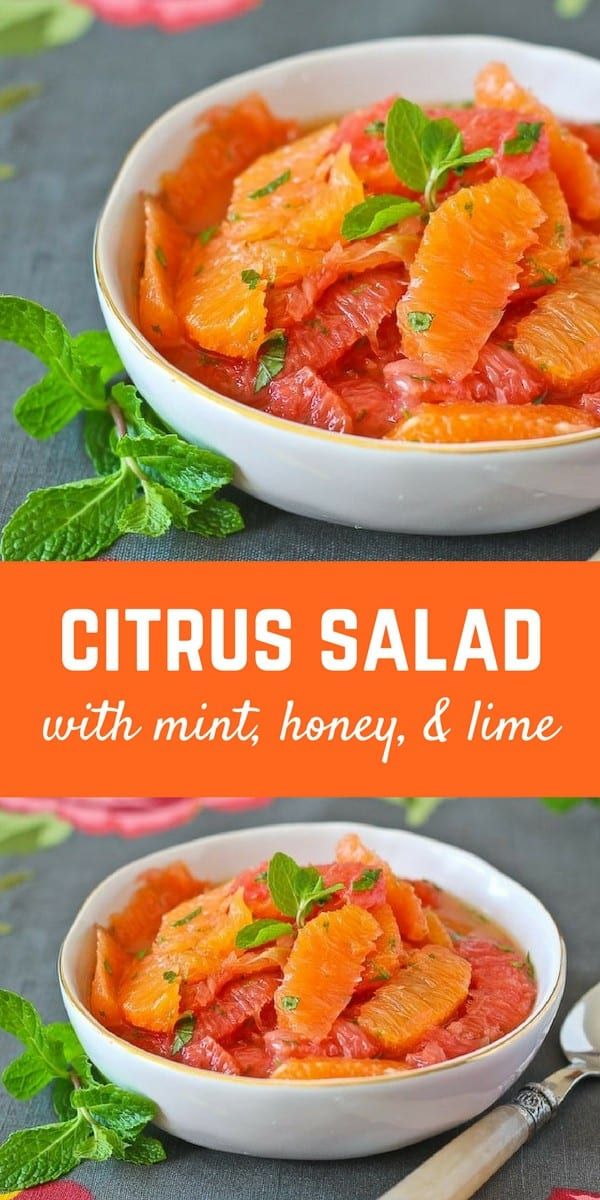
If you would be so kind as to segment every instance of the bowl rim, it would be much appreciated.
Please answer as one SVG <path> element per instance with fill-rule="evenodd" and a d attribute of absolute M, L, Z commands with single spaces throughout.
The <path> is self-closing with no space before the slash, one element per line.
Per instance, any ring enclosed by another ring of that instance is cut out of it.
<path fill-rule="evenodd" d="M 324 822 L 295 822 L 243 827 L 232 831 L 202 836 L 151 852 L 116 869 L 95 886 L 80 906 L 62 942 L 58 957 L 58 977 L 62 992 L 81 1017 L 99 1033 L 103 1039 L 135 1057 L 150 1060 L 161 1069 L 187 1074 L 195 1078 L 216 1079 L 228 1086 L 289 1087 L 299 1088 L 365 1086 L 411 1082 L 432 1074 L 455 1069 L 495 1053 L 522 1036 L 527 1030 L 540 1023 L 562 994 L 566 977 L 566 948 L 564 939 L 552 915 L 542 902 L 522 884 L 472 852 L 460 847 L 402 829 L 350 821 L 328 821 Z M 513 1030 L 489 1045 L 450 1060 L 413 1071 L 393 1071 L 380 1076 L 300 1080 L 221 1075 L 209 1070 L 169 1060 L 133 1045 L 109 1030 L 98 1021 L 77 994 L 75 986 L 71 984 L 65 964 L 66 949 L 95 901 L 107 885 L 136 869 L 136 876 L 159 856 L 183 857 L 186 851 L 200 843 L 213 843 L 234 840 L 247 833 L 312 832 L 321 828 L 342 833 L 351 830 L 367 836 L 373 831 L 399 835 L 409 842 L 428 843 L 473 861 L 522 892 L 539 906 L 553 929 L 559 952 L 556 976 L 542 1005 L 536 1008 Z"/>
<path fill-rule="evenodd" d="M 121 190 L 129 166 L 142 146 L 151 141 L 175 114 L 185 112 L 197 102 L 207 104 L 206 96 L 226 83 L 252 84 L 284 67 L 291 68 L 330 59 L 359 58 L 363 53 L 391 47 L 406 53 L 423 50 L 434 42 L 447 46 L 450 51 L 456 45 L 487 46 L 492 54 L 495 48 L 520 46 L 536 56 L 548 55 L 573 61 L 574 68 L 581 59 L 600 67 L 592 57 L 576 51 L 510 38 L 474 34 L 387 38 L 340 45 L 292 55 L 221 79 L 174 104 L 148 125 L 135 141 L 123 160 L 105 201 L 96 225 L 93 244 L 93 268 L 99 292 L 124 333 L 144 357 L 196 395 L 247 420 L 252 420 L 271 429 L 286 429 L 288 433 L 325 441 L 331 445 L 347 444 L 350 448 L 391 453 L 475 455 L 545 450 L 594 441 L 600 439 L 600 427 L 554 437 L 468 443 L 414 443 L 386 438 L 368 438 L 362 435 L 341 433 L 304 425 L 265 413 L 214 391 L 173 365 L 154 348 L 115 299 L 108 284 L 103 264 L 103 241 L 112 206 Z"/>

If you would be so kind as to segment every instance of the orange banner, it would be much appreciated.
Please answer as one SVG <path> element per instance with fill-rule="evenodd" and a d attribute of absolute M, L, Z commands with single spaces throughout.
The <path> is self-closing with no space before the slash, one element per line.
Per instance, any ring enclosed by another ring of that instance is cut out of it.
<path fill-rule="evenodd" d="M 96 564 L 4 564 L 0 569 L 3 620 L 0 638 L 3 687 L 0 793 L 4 795 L 372 795 L 585 795 L 597 792 L 600 575 L 590 564 L 257 564 Z"/>

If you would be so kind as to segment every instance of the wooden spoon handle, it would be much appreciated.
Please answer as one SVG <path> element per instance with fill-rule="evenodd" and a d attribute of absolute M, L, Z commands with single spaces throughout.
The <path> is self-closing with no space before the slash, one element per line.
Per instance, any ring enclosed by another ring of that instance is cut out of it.
<path fill-rule="evenodd" d="M 529 1112 L 518 1096 L 517 1102 L 494 1109 L 444 1147 L 410 1175 L 387 1192 L 379 1200 L 469 1200 L 483 1185 L 528 1139 L 553 1114 L 550 1110 L 543 1120 Z"/>

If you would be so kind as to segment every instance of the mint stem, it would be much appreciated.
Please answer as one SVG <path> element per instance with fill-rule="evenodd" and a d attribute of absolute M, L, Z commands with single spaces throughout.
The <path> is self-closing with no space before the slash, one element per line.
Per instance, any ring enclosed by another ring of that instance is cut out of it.
<path fill-rule="evenodd" d="M 117 403 L 112 399 L 108 405 L 108 409 L 120 438 L 127 436 L 128 432 L 127 426 L 123 412 Z M 124 457 L 122 461 L 140 481 L 146 491 L 147 478 L 136 462 L 132 457 Z"/>

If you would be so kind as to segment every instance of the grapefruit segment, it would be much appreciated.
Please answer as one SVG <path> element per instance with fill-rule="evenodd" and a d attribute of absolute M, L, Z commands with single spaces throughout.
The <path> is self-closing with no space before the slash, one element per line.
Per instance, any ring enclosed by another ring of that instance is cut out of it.
<path fill-rule="evenodd" d="M 353 1019 L 342 1016 L 335 1020 L 329 1033 L 325 1039 L 319 1041 L 294 1037 L 277 1029 L 265 1034 L 265 1043 L 275 1066 L 289 1058 L 320 1057 L 370 1058 L 378 1053 L 375 1044 Z"/>
<path fill-rule="evenodd" d="M 428 931 L 427 940 L 428 944 L 444 946 L 449 949 L 454 948 L 452 939 L 443 922 L 438 915 L 433 909 L 425 909 L 425 916 Z"/>
<path fill-rule="evenodd" d="M 592 266 L 573 266 L 565 273 L 559 283 L 538 300 L 532 312 L 519 323 L 514 344 L 515 352 L 528 364 L 543 373 L 544 378 L 559 388 L 583 387 L 587 381 L 600 374 L 600 271 Z"/>
<path fill-rule="evenodd" d="M 377 1043 L 395 1055 L 401 1055 L 417 1044 L 432 1027 L 438 1026 L 448 1020 L 464 1001 L 467 995 L 471 976 L 471 965 L 456 953 L 441 946 L 428 946 L 411 954 L 408 966 L 400 970 L 390 983 L 382 985 L 362 1007 L 357 1022 Z"/>
<path fill-rule="evenodd" d="M 174 345 L 181 339 L 182 330 L 175 302 L 176 283 L 181 264 L 189 245 L 188 235 L 163 208 L 159 200 L 148 195 L 144 201 L 145 231 L 145 245 L 143 271 L 139 289 L 139 322 L 141 331 L 148 340 L 159 349 Z"/>
<path fill-rule="evenodd" d="M 308 366 L 304 366 L 293 374 L 276 379 L 270 384 L 265 409 L 270 414 L 306 425 L 343 433 L 352 433 L 352 419 L 349 411 L 341 398 Z"/>
<path fill-rule="evenodd" d="M 362 337 L 375 338 L 379 327 L 386 316 L 392 313 L 405 288 L 405 282 L 401 271 L 379 269 L 366 272 L 357 280 L 343 280 L 329 289 L 315 307 L 312 316 L 290 329 L 285 367 L 287 373 L 293 373 L 308 365 L 317 373 L 334 363 Z"/>
<path fill-rule="evenodd" d="M 96 933 L 96 963 L 91 987 L 90 1008 L 97 1020 L 109 1027 L 116 1027 L 122 1022 L 122 1012 L 118 997 L 118 991 L 121 979 L 130 960 L 129 956 L 107 930 L 97 926 Z"/>
<path fill-rule="evenodd" d="M 275 997 L 278 1027 L 288 1034 L 301 1038 L 320 1040 L 327 1036 L 335 1020 L 348 1004 L 361 977 L 364 962 L 376 943 L 380 931 L 377 922 L 367 910 L 350 903 L 337 911 L 322 913 L 308 922 L 299 932 L 284 971 L 283 982 Z"/>
<path fill-rule="evenodd" d="M 503 407 L 491 403 L 471 404 L 467 403 L 433 404 L 423 403 L 391 433 L 391 437 L 412 442 L 435 443 L 460 443 L 507 441 L 563 436 L 592 428 L 596 423 L 592 415 L 577 411 L 564 404 L 514 405 Z"/>
<path fill-rule="evenodd" d="M 259 975 L 254 978 L 242 979 L 228 984 L 213 1003 L 198 1012 L 196 1020 L 196 1030 L 201 1037 L 207 1035 L 219 1040 L 232 1036 L 249 1020 L 253 1020 L 260 1024 L 262 1010 L 272 1001 L 278 985 L 278 979 L 271 975 Z"/>
<path fill-rule="evenodd" d="M 463 134 L 464 153 L 469 154 L 484 148 L 493 148 L 495 156 L 469 169 L 469 181 L 474 181 L 473 176 L 486 178 L 490 176 L 490 172 L 525 181 L 537 172 L 548 171 L 550 163 L 550 152 L 548 135 L 544 127 L 539 131 L 539 135 L 526 152 L 514 154 L 505 152 L 506 143 L 514 140 L 518 135 L 520 122 L 528 122 L 528 114 L 508 111 L 502 108 L 482 107 L 475 106 L 466 108 L 440 107 L 428 110 L 428 116 L 437 119 L 450 118 Z"/>
<path fill-rule="evenodd" d="M 509 948 L 502 949 L 487 940 L 470 937 L 460 943 L 459 953 L 472 965 L 472 978 L 464 1013 L 444 1028 L 431 1031 L 407 1058 L 407 1065 L 414 1067 L 427 1066 L 468 1053 L 487 1045 L 508 1033 L 523 1021 L 531 1010 L 536 994 L 535 984 L 526 963 L 520 962 L 514 951 Z"/>
<path fill-rule="evenodd" d="M 178 1056 L 179 1060 L 189 1066 L 228 1075 L 240 1075 L 239 1066 L 233 1054 L 226 1050 L 213 1038 L 209 1036 L 194 1036 L 190 1042 L 183 1048 Z"/>
<path fill-rule="evenodd" d="M 432 214 L 419 249 L 410 269 L 410 282 L 406 295 L 398 306 L 398 318 L 403 337 L 403 349 L 407 357 L 419 359 L 429 367 L 459 381 L 473 369 L 482 348 L 500 319 L 504 307 L 517 287 L 522 255 L 536 239 L 536 230 L 545 220 L 540 203 L 527 186 L 507 177 L 499 177 L 470 188 L 465 188 L 449 198 Z"/>
<path fill-rule="evenodd" d="M 508 348 L 495 342 L 489 342 L 481 351 L 474 370 L 458 382 L 439 374 L 423 374 L 423 363 L 413 359 L 401 359 L 385 366 L 383 371 L 386 384 L 391 394 L 395 397 L 397 410 L 411 410 L 423 403 L 464 403 L 486 402 L 498 405 L 531 403 L 543 394 L 547 386 L 542 375 L 526 365 Z"/>
<path fill-rule="evenodd" d="M 529 91 L 517 82 L 505 64 L 496 62 L 488 64 L 478 75 L 475 86 L 475 98 L 478 105 L 513 109 L 544 122 L 549 137 L 551 166 L 557 175 L 571 210 L 581 219 L 593 219 L 600 216 L 600 167 L 590 153 L 585 141 L 563 126 L 549 108 L 543 104 Z"/>

